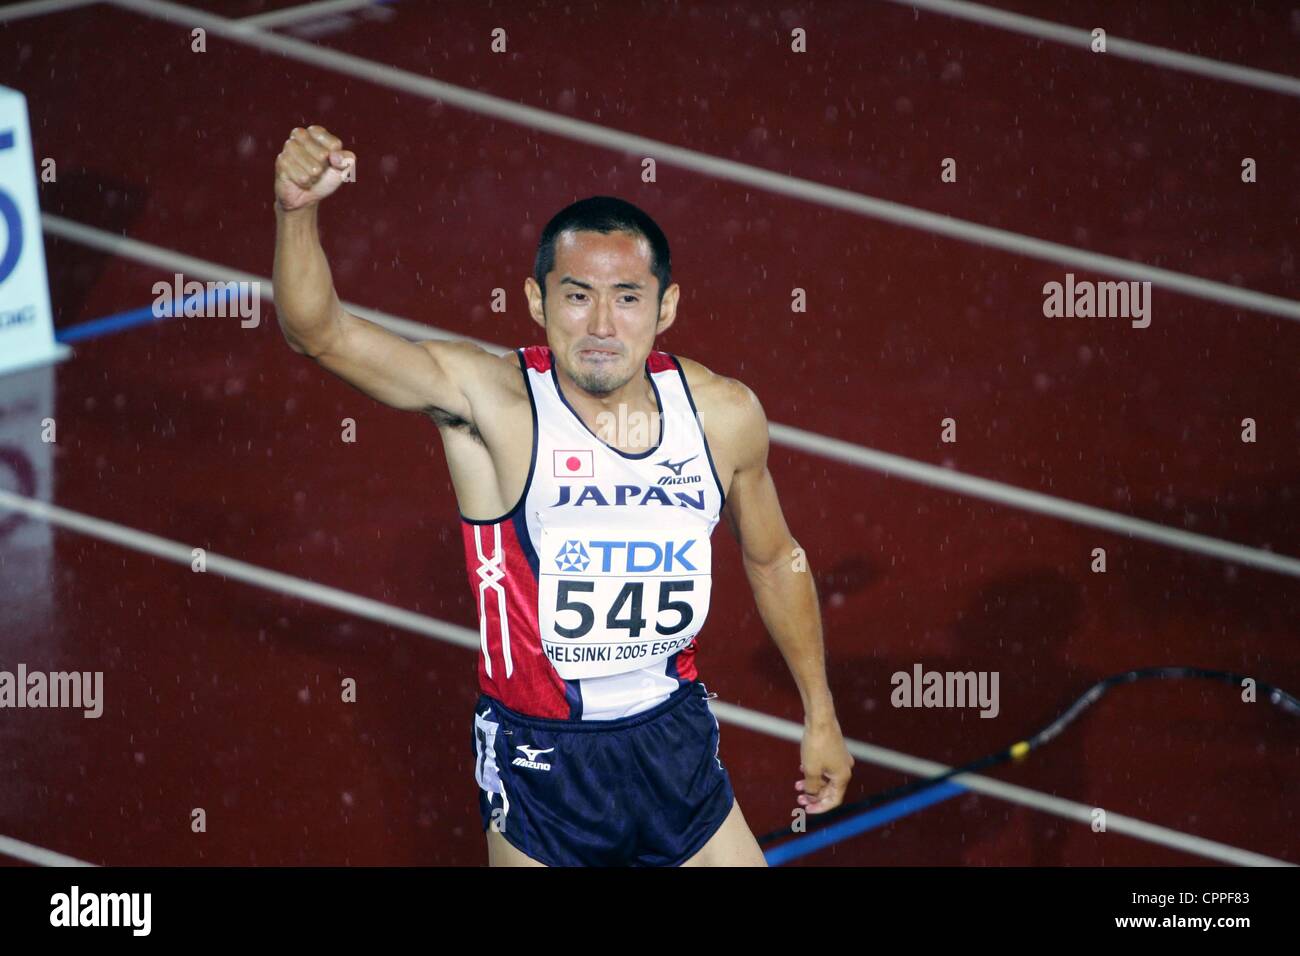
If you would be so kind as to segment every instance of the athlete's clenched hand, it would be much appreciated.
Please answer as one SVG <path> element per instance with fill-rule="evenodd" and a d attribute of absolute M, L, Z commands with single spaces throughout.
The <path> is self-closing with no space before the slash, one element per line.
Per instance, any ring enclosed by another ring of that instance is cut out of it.
<path fill-rule="evenodd" d="M 840 805 L 843 800 L 850 777 L 854 759 L 849 753 L 837 722 L 832 720 L 828 723 L 806 726 L 801 748 L 801 770 L 805 777 L 795 783 L 795 789 L 799 792 L 798 803 L 812 814 L 824 813 Z"/>
<path fill-rule="evenodd" d="M 281 208 L 290 211 L 311 206 L 328 197 L 344 182 L 346 171 L 357 163 L 355 154 L 342 148 L 342 141 L 320 126 L 314 125 L 304 129 L 295 127 L 276 160 L 275 195 Z"/>

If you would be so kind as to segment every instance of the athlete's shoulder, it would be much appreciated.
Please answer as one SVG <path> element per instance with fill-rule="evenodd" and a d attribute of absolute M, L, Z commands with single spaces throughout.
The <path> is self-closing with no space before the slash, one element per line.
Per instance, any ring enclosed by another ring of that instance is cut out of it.
<path fill-rule="evenodd" d="M 739 463 L 757 457 L 765 456 L 768 439 L 767 419 L 760 401 L 751 388 L 738 379 L 716 373 L 697 361 L 679 355 L 675 357 L 680 365 L 705 428 L 711 442 L 724 441 L 735 448 L 733 459 Z"/>
<path fill-rule="evenodd" d="M 525 366 L 539 372 L 550 372 L 552 363 L 552 355 L 548 345 L 531 345 L 522 347 L 516 350 L 522 356 Z M 512 352 L 508 356 L 511 361 L 518 364 L 518 357 Z"/>
<path fill-rule="evenodd" d="M 468 340 L 460 339 L 427 340 L 417 343 L 432 356 L 442 370 L 456 381 L 467 394 L 486 388 L 494 391 L 501 386 L 515 393 L 523 389 L 518 354 L 513 350 L 501 354 Z"/>
<path fill-rule="evenodd" d="M 675 355 L 698 407 L 703 415 L 706 404 L 712 412 L 740 418 L 763 417 L 762 406 L 752 389 L 740 380 L 716 373 L 699 362 L 679 355 Z"/>

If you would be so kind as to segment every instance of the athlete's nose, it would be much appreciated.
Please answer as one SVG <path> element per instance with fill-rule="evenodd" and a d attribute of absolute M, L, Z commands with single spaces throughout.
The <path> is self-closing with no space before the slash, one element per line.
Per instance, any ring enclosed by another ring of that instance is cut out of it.
<path fill-rule="evenodd" d="M 588 326 L 588 330 L 591 335 L 600 338 L 612 337 L 615 333 L 615 328 L 612 315 L 613 308 L 612 303 L 606 301 L 598 304 L 592 311 Z"/>

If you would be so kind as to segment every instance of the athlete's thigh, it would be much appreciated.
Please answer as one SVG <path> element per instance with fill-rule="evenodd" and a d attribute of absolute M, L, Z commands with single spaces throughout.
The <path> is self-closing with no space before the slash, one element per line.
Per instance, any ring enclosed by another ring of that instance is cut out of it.
<path fill-rule="evenodd" d="M 731 811 L 720 827 L 702 848 L 682 865 L 687 866 L 767 866 L 766 860 L 745 820 L 738 801 L 734 801 Z"/>
<path fill-rule="evenodd" d="M 543 867 L 546 865 L 531 858 L 512 845 L 497 831 L 489 827 L 486 831 L 490 867 Z"/>

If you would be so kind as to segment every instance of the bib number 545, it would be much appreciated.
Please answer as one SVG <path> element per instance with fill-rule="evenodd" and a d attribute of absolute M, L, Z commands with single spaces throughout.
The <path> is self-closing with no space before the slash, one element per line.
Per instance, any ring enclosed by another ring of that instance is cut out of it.
<path fill-rule="evenodd" d="M 673 594 L 694 591 L 694 580 L 658 582 L 659 591 L 654 631 L 661 636 L 671 636 L 685 630 L 693 620 L 693 609 L 687 601 L 673 600 Z M 646 581 L 630 581 L 625 583 L 606 613 L 604 625 L 607 630 L 626 629 L 630 638 L 638 638 L 649 622 L 643 615 L 643 598 Z M 580 617 L 577 627 L 566 627 L 556 622 L 553 629 L 560 636 L 571 639 L 580 639 L 590 632 L 595 622 L 596 609 L 574 596 L 595 591 L 595 582 L 582 580 L 559 580 L 557 584 L 556 614 L 568 610 L 576 611 Z M 666 627 L 662 622 L 665 613 L 674 611 L 678 614 L 678 621 Z"/>

